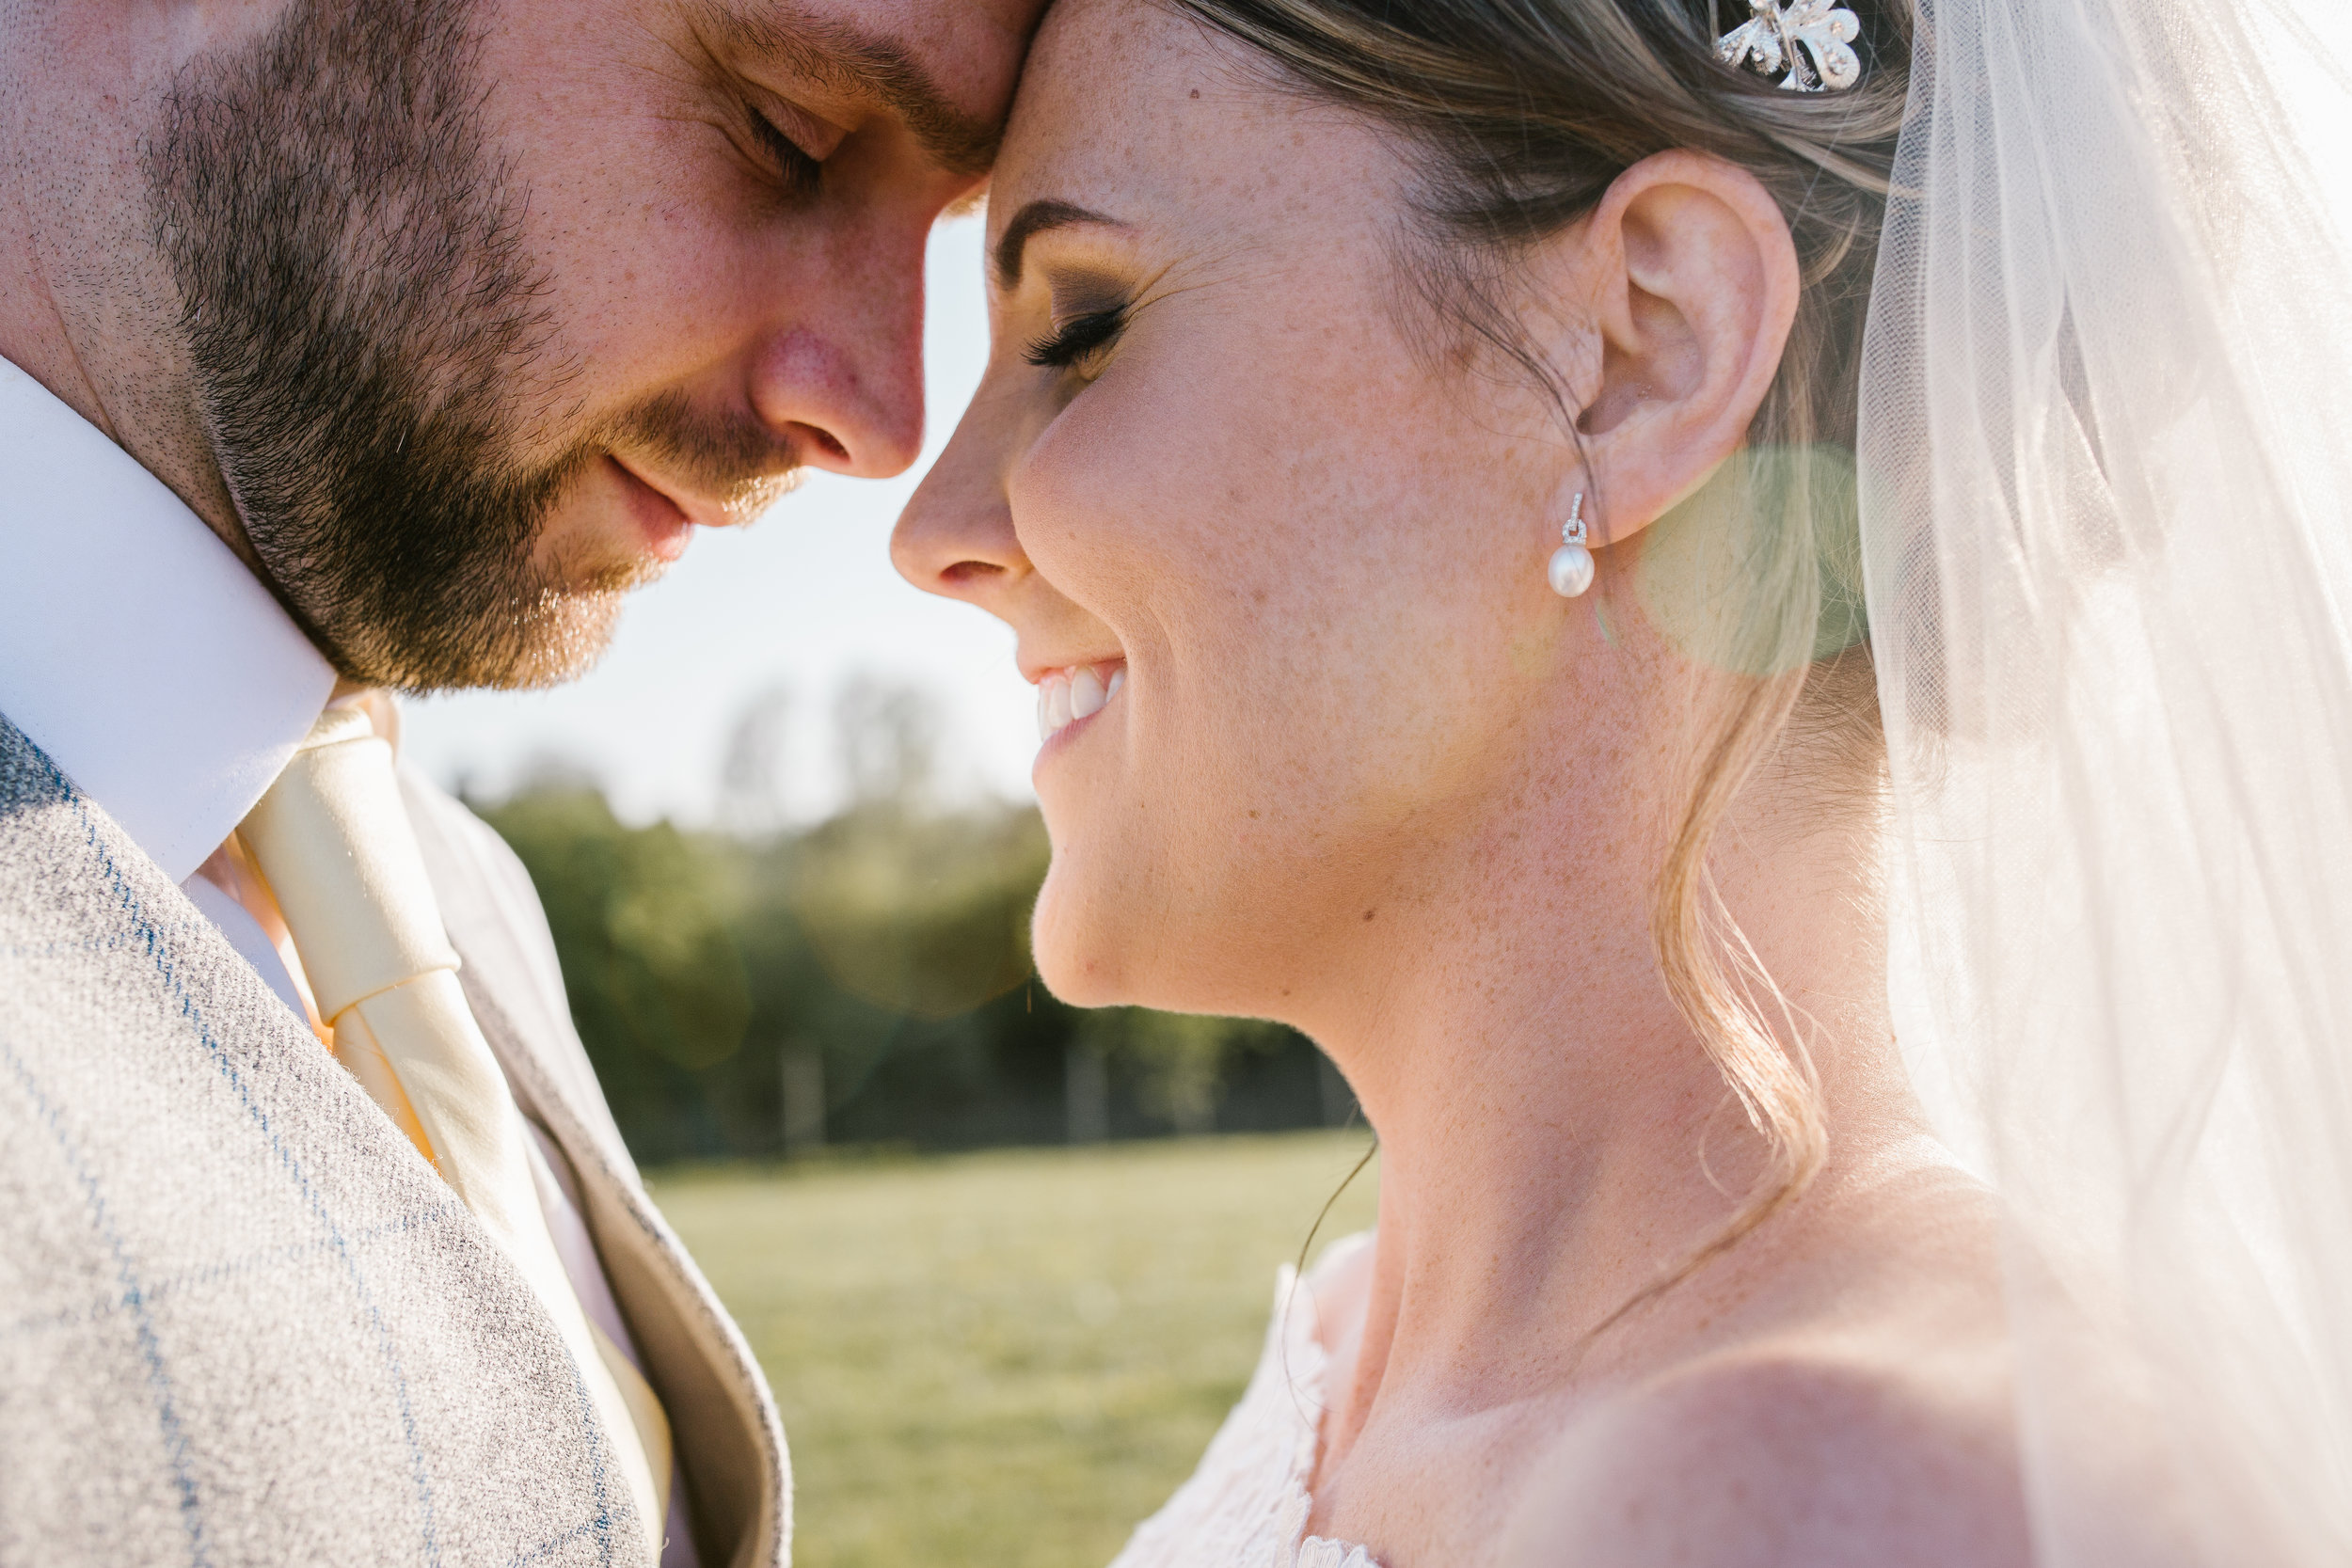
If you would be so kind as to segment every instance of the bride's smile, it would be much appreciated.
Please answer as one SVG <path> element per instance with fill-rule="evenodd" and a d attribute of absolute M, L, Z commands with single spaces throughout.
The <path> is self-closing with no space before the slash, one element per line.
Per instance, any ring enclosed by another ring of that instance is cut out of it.
<path fill-rule="evenodd" d="M 1126 677 L 1123 658 L 1050 668 L 1035 679 L 1038 689 L 1038 718 L 1041 742 L 1049 742 L 1074 724 L 1091 719 L 1120 693 Z"/>
<path fill-rule="evenodd" d="M 1575 453 L 1522 388 L 1465 389 L 1401 314 L 1391 224 L 1408 173 L 1377 135 L 1242 87 L 1182 23 L 1139 7 L 1104 30 L 1074 15 L 1059 34 L 1091 55 L 1083 70 L 1033 70 L 992 195 L 993 359 L 970 415 L 901 522 L 895 550 L 918 584 L 972 600 L 1012 625 L 1049 739 L 1034 776 L 1057 852 L 1036 923 L 1041 973 L 1066 997 L 1321 1019 L 1329 998 L 1362 995 L 1359 975 L 1304 976 L 1301 959 L 1385 919 L 1399 943 L 1436 903 L 1466 844 L 1494 831 L 1464 803 L 1535 789 L 1549 766 L 1529 742 L 1583 705 L 1566 670 L 1595 618 L 1568 612 L 1544 581 L 1553 493 L 1569 481 Z M 1269 164 L 1268 140 L 1296 150 Z"/>

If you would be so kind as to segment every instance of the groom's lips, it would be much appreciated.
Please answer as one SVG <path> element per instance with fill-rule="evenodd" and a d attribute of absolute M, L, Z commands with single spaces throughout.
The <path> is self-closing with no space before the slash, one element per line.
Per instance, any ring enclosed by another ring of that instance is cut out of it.
<path fill-rule="evenodd" d="M 676 562 L 684 553 L 697 521 L 668 493 L 651 483 L 618 457 L 608 454 L 605 460 L 620 481 L 648 553 L 664 562 Z"/>

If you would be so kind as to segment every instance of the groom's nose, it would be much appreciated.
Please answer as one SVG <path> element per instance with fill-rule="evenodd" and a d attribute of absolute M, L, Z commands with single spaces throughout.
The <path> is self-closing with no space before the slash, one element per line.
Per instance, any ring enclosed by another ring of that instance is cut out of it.
<path fill-rule="evenodd" d="M 922 356 L 924 312 L 924 253 L 918 230 L 914 245 L 894 247 L 896 254 L 870 257 L 864 265 L 837 269 L 825 281 L 825 299 L 802 299 L 793 323 L 774 328 L 755 352 L 748 392 L 753 411 L 808 467 L 862 478 L 890 478 L 913 465 L 921 451 L 925 410 Z"/>

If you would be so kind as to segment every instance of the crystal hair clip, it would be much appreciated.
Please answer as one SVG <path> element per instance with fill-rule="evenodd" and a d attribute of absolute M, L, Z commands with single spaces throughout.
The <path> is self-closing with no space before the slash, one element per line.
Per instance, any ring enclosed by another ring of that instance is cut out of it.
<path fill-rule="evenodd" d="M 1787 72 L 1779 85 L 1789 91 L 1813 92 L 1851 87 L 1861 76 L 1861 63 L 1851 42 L 1860 35 L 1855 13 L 1824 0 L 1751 0 L 1752 19 L 1717 40 L 1718 57 L 1736 68 L 1746 63 L 1764 75 Z"/>

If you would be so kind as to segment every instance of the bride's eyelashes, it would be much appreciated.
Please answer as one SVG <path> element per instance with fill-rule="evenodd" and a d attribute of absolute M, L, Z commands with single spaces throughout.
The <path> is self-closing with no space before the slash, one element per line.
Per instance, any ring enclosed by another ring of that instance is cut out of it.
<path fill-rule="evenodd" d="M 1024 353 L 1025 361 L 1039 367 L 1073 369 L 1089 377 L 1100 371 L 1102 358 L 1127 325 L 1128 307 L 1120 305 L 1076 315 L 1052 332 L 1029 343 Z"/>

